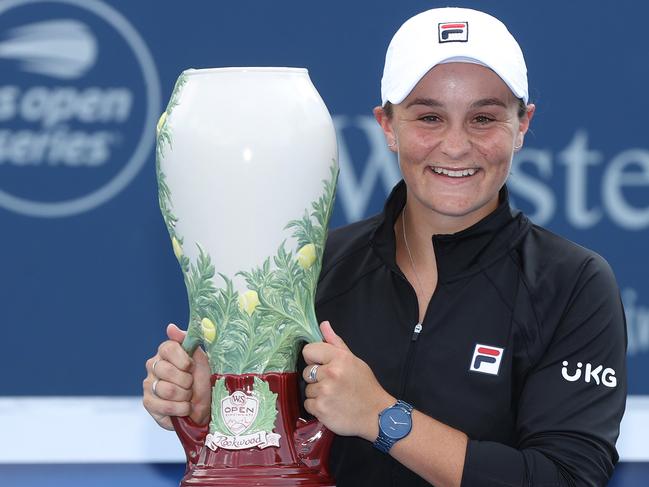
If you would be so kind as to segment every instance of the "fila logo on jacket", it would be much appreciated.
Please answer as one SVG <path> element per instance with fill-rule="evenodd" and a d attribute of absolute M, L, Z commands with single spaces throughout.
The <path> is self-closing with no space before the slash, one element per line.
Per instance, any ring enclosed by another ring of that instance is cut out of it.
<path fill-rule="evenodd" d="M 498 375 L 501 360 L 504 352 L 504 348 L 481 344 L 476 344 L 475 347 L 469 370 L 473 372 L 478 372 L 493 375 Z"/>

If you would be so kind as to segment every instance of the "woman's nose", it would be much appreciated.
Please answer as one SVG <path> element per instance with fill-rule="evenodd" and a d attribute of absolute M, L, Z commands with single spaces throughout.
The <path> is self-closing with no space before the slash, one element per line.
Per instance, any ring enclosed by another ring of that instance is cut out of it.
<path fill-rule="evenodd" d="M 440 146 L 442 152 L 451 159 L 455 160 L 460 159 L 467 155 L 471 148 L 471 142 L 469 136 L 464 127 L 460 126 L 451 126 L 444 132 Z"/>

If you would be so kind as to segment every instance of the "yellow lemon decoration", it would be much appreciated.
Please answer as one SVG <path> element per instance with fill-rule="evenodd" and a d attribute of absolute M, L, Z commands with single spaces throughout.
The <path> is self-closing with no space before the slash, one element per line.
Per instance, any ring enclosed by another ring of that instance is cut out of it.
<path fill-rule="evenodd" d="M 259 303 L 259 300 L 257 292 L 253 290 L 249 290 L 239 296 L 238 300 L 239 308 L 243 311 L 245 311 L 250 317 Z"/>
<path fill-rule="evenodd" d="M 316 259 L 316 249 L 314 244 L 310 243 L 303 246 L 298 250 L 297 255 L 297 259 L 298 263 L 303 269 L 307 269 L 311 267 Z"/>
<path fill-rule="evenodd" d="M 212 343 L 216 337 L 216 328 L 213 322 L 208 318 L 202 318 L 201 323 L 202 331 L 204 339 L 209 343 Z"/>
<path fill-rule="evenodd" d="M 161 130 L 166 121 L 167 117 L 167 113 L 166 111 L 162 113 L 157 123 L 156 130 L 156 134 L 158 134 Z"/>
<path fill-rule="evenodd" d="M 175 238 L 177 237 L 172 237 L 172 243 L 173 251 L 176 257 L 179 261 L 183 254 L 183 250 L 181 245 L 177 239 Z"/>

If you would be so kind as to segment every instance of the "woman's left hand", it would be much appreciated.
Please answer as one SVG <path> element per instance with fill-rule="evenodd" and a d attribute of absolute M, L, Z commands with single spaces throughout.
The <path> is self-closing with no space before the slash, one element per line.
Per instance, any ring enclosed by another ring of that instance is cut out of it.
<path fill-rule="evenodd" d="M 394 404 L 397 400 L 384 390 L 378 382 L 369 366 L 351 352 L 344 342 L 333 330 L 329 322 L 325 321 L 320 326 L 325 342 L 307 344 L 302 351 L 307 365 L 303 372 L 303 377 L 307 381 L 305 409 L 336 434 L 344 436 L 357 436 L 373 442 L 378 435 L 378 414 L 384 409 Z M 309 377 L 312 367 L 318 363 L 315 383 Z"/>

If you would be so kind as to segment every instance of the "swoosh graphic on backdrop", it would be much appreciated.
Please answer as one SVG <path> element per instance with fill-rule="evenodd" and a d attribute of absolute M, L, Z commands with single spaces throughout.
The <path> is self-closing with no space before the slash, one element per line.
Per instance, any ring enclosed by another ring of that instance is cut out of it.
<path fill-rule="evenodd" d="M 62 19 L 32 23 L 9 30 L 6 40 L 0 42 L 0 58 L 12 59 L 20 62 L 20 68 L 24 71 L 45 75 L 61 79 L 73 79 L 81 77 L 94 65 L 97 57 L 97 42 L 95 36 L 85 24 L 72 19 Z"/>

